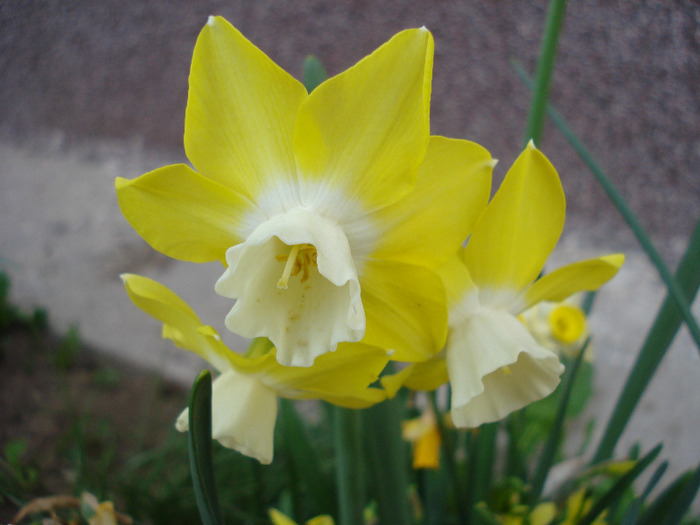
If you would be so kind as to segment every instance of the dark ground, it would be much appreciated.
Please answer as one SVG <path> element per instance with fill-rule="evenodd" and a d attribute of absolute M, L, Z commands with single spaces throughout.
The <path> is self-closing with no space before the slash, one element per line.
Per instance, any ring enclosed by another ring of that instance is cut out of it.
<path fill-rule="evenodd" d="M 78 0 L 69 2 L 46 1 L 0 2 L 0 101 L 0 130 L 6 139 L 21 141 L 44 131 L 58 132 L 67 145 L 86 139 L 121 138 L 143 140 L 144 146 L 181 152 L 188 69 L 195 38 L 210 13 L 223 15 L 288 71 L 300 77 L 304 55 L 317 54 L 332 74 L 344 70 L 402 28 L 425 25 L 434 33 L 436 44 L 433 102 L 433 133 L 477 140 L 501 160 L 501 176 L 522 145 L 529 93 L 512 70 L 510 60 L 519 60 L 530 72 L 534 69 L 546 12 L 546 1 L 382 1 L 211 1 L 135 2 Z M 700 117 L 700 3 L 693 0 L 675 2 L 580 0 L 569 3 L 550 97 L 606 170 L 663 248 L 673 235 L 687 237 L 700 213 L 700 147 L 697 140 Z M 557 131 L 547 128 L 542 146 L 562 175 L 572 217 L 601 225 L 594 234 L 603 239 L 622 228 L 618 215 Z"/>

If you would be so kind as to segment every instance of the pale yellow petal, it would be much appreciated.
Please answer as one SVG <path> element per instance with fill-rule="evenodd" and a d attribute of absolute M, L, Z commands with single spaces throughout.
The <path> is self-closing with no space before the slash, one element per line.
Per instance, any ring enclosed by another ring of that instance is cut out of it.
<path fill-rule="evenodd" d="M 171 165 L 152 171 L 132 180 L 117 178 L 115 182 L 117 196 L 122 213 L 138 233 L 155 249 L 173 258 L 195 262 L 224 261 L 227 248 L 241 242 L 254 227 L 255 208 L 248 200 L 230 189 L 195 172 L 186 165 Z"/>
<path fill-rule="evenodd" d="M 341 189 L 351 200 L 363 203 L 367 211 L 386 206 L 408 192 L 414 185 L 418 168 L 425 154 L 429 138 L 429 108 L 433 47 L 432 37 L 426 29 L 403 31 L 351 68 L 319 85 L 301 106 L 294 134 L 294 147 L 300 174 L 304 181 L 302 200 L 310 206 L 330 187 Z"/>
<path fill-rule="evenodd" d="M 274 449 L 274 429 L 277 413 L 277 395 L 257 379 L 231 370 L 222 374 L 214 380 L 212 390 L 212 437 L 228 448 L 236 450 L 265 464 L 272 463 Z M 181 433 L 189 429 L 187 409 L 180 414 L 175 426 Z"/>
<path fill-rule="evenodd" d="M 367 344 L 395 351 L 392 355 L 393 360 L 411 362 L 424 360 L 437 352 L 443 347 L 446 335 L 447 323 L 447 310 L 444 295 L 444 290 L 437 274 L 425 268 L 401 263 L 380 261 L 370 261 L 365 264 L 360 280 L 362 288 L 362 298 L 367 321 L 367 328 L 362 342 Z"/>
<path fill-rule="evenodd" d="M 624 254 L 612 254 L 582 261 L 565 266 L 543 276 L 525 290 L 511 308 L 512 313 L 518 313 L 541 301 L 560 302 L 576 292 L 596 290 L 615 275 L 624 262 Z"/>
<path fill-rule="evenodd" d="M 531 142 L 508 172 L 501 186 L 478 223 L 466 247 L 465 260 L 473 280 L 480 290 L 480 300 L 482 304 L 494 307 L 508 306 L 500 303 L 507 301 L 536 279 L 557 242 L 563 228 L 565 212 L 565 198 L 557 172 L 548 160 Z"/>
<path fill-rule="evenodd" d="M 370 217 L 382 231 L 374 257 L 395 260 L 432 267 L 444 262 L 459 248 L 468 236 L 485 208 L 490 194 L 491 174 L 495 162 L 484 148 L 472 142 L 433 136 L 430 141 L 426 156 L 419 170 L 416 186 L 410 193 L 392 205 L 374 212 Z"/>
<path fill-rule="evenodd" d="M 559 377 L 563 371 L 563 367 L 554 353 L 538 345 L 522 323 L 515 316 L 500 310 L 481 309 L 462 322 L 459 326 L 452 329 L 447 343 L 447 364 L 452 392 L 451 413 L 454 424 L 460 428 L 476 427 L 482 424 L 500 419 L 508 414 L 550 394 L 559 383 Z"/>
<path fill-rule="evenodd" d="M 303 85 L 283 70 L 225 20 L 220 17 L 210 17 L 196 42 L 189 80 L 189 91 L 185 122 L 185 149 L 188 157 L 196 169 L 204 175 L 232 188 L 252 200 L 272 185 L 284 181 L 291 183 L 296 182 L 296 170 L 292 144 L 294 125 L 298 108 L 307 95 Z"/>
<path fill-rule="evenodd" d="M 227 253 L 228 268 L 216 284 L 217 293 L 238 300 L 226 317 L 226 326 L 232 331 L 246 337 L 267 337 L 274 343 L 280 363 L 286 366 L 310 366 L 318 355 L 333 351 L 339 342 L 360 341 L 365 331 L 365 317 L 360 295 L 360 286 L 346 236 L 338 225 L 317 214 L 303 208 L 296 208 L 285 214 L 277 215 L 257 228 L 244 243 L 231 248 Z"/>

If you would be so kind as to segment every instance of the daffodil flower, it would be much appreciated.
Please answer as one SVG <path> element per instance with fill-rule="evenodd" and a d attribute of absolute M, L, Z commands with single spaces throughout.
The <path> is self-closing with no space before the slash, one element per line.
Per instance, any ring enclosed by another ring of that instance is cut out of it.
<path fill-rule="evenodd" d="M 585 313 L 577 303 L 570 298 L 561 302 L 555 302 L 543 301 L 521 313 L 518 317 L 528 329 L 539 344 L 569 358 L 574 358 L 585 342 L 590 333 Z M 585 352 L 584 358 L 588 361 L 592 360 L 591 344 L 589 344 Z"/>
<path fill-rule="evenodd" d="M 122 278 L 130 298 L 137 306 L 163 323 L 163 337 L 170 339 L 179 347 L 192 351 L 207 361 L 221 373 L 213 382 L 212 403 L 212 436 L 223 445 L 255 458 L 266 464 L 272 462 L 274 428 L 277 412 L 277 397 L 295 399 L 320 399 L 349 408 L 364 408 L 387 398 L 385 390 L 366 387 L 376 379 L 389 360 L 387 352 L 381 349 L 357 343 L 351 348 L 346 344 L 341 344 L 337 352 L 319 357 L 313 367 L 284 367 L 276 361 L 274 349 L 245 357 L 228 349 L 217 332 L 212 327 L 203 325 L 193 310 L 172 291 L 153 280 L 133 274 L 123 274 Z M 188 414 L 186 409 L 179 417 L 176 424 L 178 431 L 188 430 Z"/>
<path fill-rule="evenodd" d="M 417 469 L 438 469 L 440 465 L 440 457 L 441 435 L 432 409 L 426 407 L 421 416 L 408 420 L 402 422 L 402 438 L 412 443 L 412 468 Z"/>
<path fill-rule="evenodd" d="M 319 85 L 311 94 L 221 17 L 211 17 L 198 38 L 193 57 L 185 125 L 185 151 L 195 170 L 185 165 L 166 166 L 130 181 L 118 177 L 116 185 L 120 207 L 130 223 L 154 248 L 174 258 L 196 262 L 220 260 L 228 266 L 214 288 L 219 294 L 237 300 L 226 319 L 228 329 L 246 337 L 266 337 L 274 342 L 281 365 L 310 366 L 316 357 L 335 349 L 340 342 L 359 342 L 395 350 L 395 358 L 419 362 L 444 345 L 447 315 L 440 280 L 430 269 L 444 262 L 461 243 L 489 195 L 492 160 L 484 149 L 470 142 L 428 136 L 433 48 L 432 36 L 425 28 L 401 32 L 353 67 Z"/>
<path fill-rule="evenodd" d="M 538 278 L 563 229 L 565 210 L 565 198 L 558 175 L 546 157 L 530 143 L 508 172 L 501 186 L 477 223 L 465 248 L 439 270 L 448 294 L 449 316 L 449 333 L 445 352 L 423 363 L 416 363 L 407 374 L 406 385 L 416 389 L 431 389 L 449 380 L 452 388 L 451 415 L 455 427 L 473 427 L 502 418 L 509 413 L 550 394 L 558 384 L 563 368 L 556 354 L 538 343 L 516 316 L 540 301 L 561 301 L 575 292 L 596 289 L 613 277 L 624 261 L 623 254 L 608 255 L 571 264 Z"/>

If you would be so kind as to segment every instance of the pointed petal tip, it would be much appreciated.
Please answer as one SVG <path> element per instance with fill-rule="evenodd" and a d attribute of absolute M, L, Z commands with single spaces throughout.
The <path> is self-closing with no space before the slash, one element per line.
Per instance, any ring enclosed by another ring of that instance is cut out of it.
<path fill-rule="evenodd" d="M 498 159 L 492 158 L 489 161 L 489 165 L 492 169 L 495 168 L 499 161 Z"/>
<path fill-rule="evenodd" d="M 531 138 L 528 143 L 527 145 L 527 149 L 536 150 L 537 150 L 537 148 L 534 142 L 534 139 Z"/>
<path fill-rule="evenodd" d="M 213 15 L 209 15 L 207 21 L 207 25 L 211 27 L 213 27 L 219 17 Z"/>

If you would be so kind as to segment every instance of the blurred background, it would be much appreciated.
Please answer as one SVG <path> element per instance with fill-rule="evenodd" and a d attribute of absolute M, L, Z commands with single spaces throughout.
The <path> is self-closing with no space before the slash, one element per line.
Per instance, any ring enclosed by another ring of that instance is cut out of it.
<path fill-rule="evenodd" d="M 300 79 L 305 56 L 317 55 L 331 75 L 343 71 L 403 28 L 425 26 L 435 35 L 432 133 L 477 141 L 500 160 L 495 175 L 496 184 L 522 148 L 530 93 L 514 71 L 513 60 L 534 73 L 548 2 L 496 1 L 272 1 L 0 1 L 0 264 L 12 279 L 12 300 L 23 307 L 46 306 L 55 331 L 77 324 L 86 343 L 101 351 L 162 372 L 168 377 L 189 385 L 199 364 L 160 340 L 158 326 L 129 303 L 117 275 L 124 271 L 140 273 L 159 279 L 190 301 L 204 321 L 220 328 L 230 302 L 214 295 L 212 285 L 222 270 L 219 265 L 184 265 L 156 254 L 131 229 L 118 210 L 113 188 L 114 176 L 132 178 L 161 165 L 185 161 L 182 144 L 189 64 L 196 37 L 210 14 L 221 14 L 285 69 Z M 700 212 L 700 5 L 696 2 L 580 0 L 569 2 L 550 94 L 551 100 L 618 187 L 672 267 L 677 263 Z M 628 263 L 598 298 L 592 321 L 596 353 L 596 390 L 591 410 L 603 424 L 663 297 L 663 287 L 618 214 L 580 160 L 549 122 L 539 145 L 559 171 L 568 200 L 567 226 L 552 266 L 611 251 L 626 251 Z M 698 462 L 699 358 L 683 329 L 625 434 L 624 447 L 641 438 L 646 448 L 665 438 L 665 453 L 681 468 Z M 242 350 L 244 343 L 230 338 L 231 345 Z"/>

